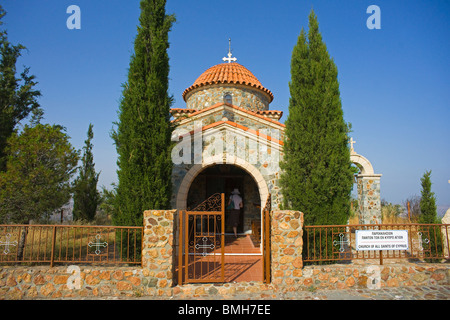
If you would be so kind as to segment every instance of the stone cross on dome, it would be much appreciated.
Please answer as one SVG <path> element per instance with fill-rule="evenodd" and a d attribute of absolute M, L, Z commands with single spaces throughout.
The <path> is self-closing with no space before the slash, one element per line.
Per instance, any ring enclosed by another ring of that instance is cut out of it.
<path fill-rule="evenodd" d="M 225 62 L 231 63 L 233 61 L 237 61 L 237 58 L 236 57 L 232 57 L 231 48 L 231 38 L 229 38 L 229 47 L 228 58 L 224 57 L 222 60 Z"/>
<path fill-rule="evenodd" d="M 352 137 L 350 140 L 350 147 L 351 145 L 350 150 L 352 153 L 355 153 L 354 148 L 354 144 L 356 143 L 355 139 L 354 141 Z"/>

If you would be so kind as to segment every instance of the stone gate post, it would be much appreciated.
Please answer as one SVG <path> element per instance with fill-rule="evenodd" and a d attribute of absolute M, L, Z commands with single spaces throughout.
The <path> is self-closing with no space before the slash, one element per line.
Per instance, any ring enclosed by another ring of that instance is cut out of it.
<path fill-rule="evenodd" d="M 382 222 L 381 210 L 380 187 L 380 182 L 381 174 L 366 175 L 364 174 L 360 174 L 356 176 L 357 181 L 358 199 L 359 209 L 358 207 L 359 221 L 360 224 L 381 224 Z"/>
<path fill-rule="evenodd" d="M 302 276 L 302 272 L 303 262 L 302 258 L 303 240 L 303 227 L 304 221 L 302 212 L 289 210 L 279 210 L 271 212 L 271 273 L 272 283 L 276 285 L 287 285 L 289 286 L 297 284 Z"/>
<path fill-rule="evenodd" d="M 149 210 L 144 212 L 144 229 L 142 257 L 143 261 L 143 274 L 144 276 L 143 285 L 147 286 L 149 294 L 160 295 L 172 295 L 173 263 L 172 255 L 173 251 L 173 237 L 174 217 L 176 210 Z"/>

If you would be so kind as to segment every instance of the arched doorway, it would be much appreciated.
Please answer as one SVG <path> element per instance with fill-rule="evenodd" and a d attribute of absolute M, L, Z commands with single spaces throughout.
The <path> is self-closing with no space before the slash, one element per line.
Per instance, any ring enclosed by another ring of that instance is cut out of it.
<path fill-rule="evenodd" d="M 235 163 L 218 163 L 212 162 L 207 165 L 195 165 L 187 173 L 180 186 L 177 196 L 177 209 L 190 211 L 194 209 L 206 199 L 212 195 L 224 192 L 227 204 L 231 192 L 236 188 L 240 190 L 244 205 L 241 214 L 241 222 L 238 228 L 238 237 L 236 238 L 231 228 L 227 226 L 227 221 L 225 213 L 225 281 L 264 281 L 263 243 L 264 229 L 262 225 L 263 220 L 261 214 L 267 200 L 268 190 L 266 183 L 259 171 L 250 165 L 245 166 L 242 162 Z M 259 232 L 255 238 L 255 230 Z"/>
<path fill-rule="evenodd" d="M 179 187 L 176 197 L 176 208 L 182 210 L 187 210 L 187 201 L 189 190 L 193 181 L 196 177 L 196 176 L 209 167 L 222 164 L 232 165 L 240 168 L 246 171 L 253 179 L 257 185 L 260 198 L 260 206 L 264 207 L 266 201 L 269 194 L 269 190 L 265 179 L 257 168 L 248 162 L 240 158 L 233 156 L 228 156 L 224 159 L 217 157 L 212 157 L 204 159 L 202 164 L 196 164 L 191 167 L 185 175 Z"/>
<path fill-rule="evenodd" d="M 187 210 L 194 208 L 210 196 L 216 193 L 224 193 L 227 204 L 233 190 L 238 189 L 243 200 L 243 207 L 241 211 L 239 224 L 237 230 L 240 235 L 248 234 L 252 234 L 252 225 L 254 226 L 257 220 L 260 224 L 261 207 L 259 191 L 257 184 L 247 171 L 241 168 L 233 165 L 223 164 L 218 164 L 206 168 L 198 174 L 192 182 L 188 192 L 187 203 Z M 226 224 L 226 233 L 232 233 L 231 226 Z M 226 210 L 226 222 L 229 213 L 229 210 Z"/>

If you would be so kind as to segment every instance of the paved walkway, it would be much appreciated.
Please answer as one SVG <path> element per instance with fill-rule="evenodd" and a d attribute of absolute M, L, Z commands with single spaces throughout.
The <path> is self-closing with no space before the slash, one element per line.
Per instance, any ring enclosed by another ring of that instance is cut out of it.
<path fill-rule="evenodd" d="M 187 298 L 169 297 L 150 297 L 146 296 L 140 297 L 104 297 L 68 298 L 60 298 L 57 300 L 173 300 L 195 300 L 199 301 L 204 300 L 250 300 L 254 301 L 273 300 L 450 300 L 450 285 L 441 285 L 437 286 L 425 286 L 389 288 L 382 288 L 377 290 L 373 289 L 356 289 L 332 290 L 298 291 L 293 293 L 281 294 L 275 294 L 271 295 L 267 294 L 260 295 L 256 294 L 240 294 L 229 296 L 225 299 L 219 295 L 213 295 L 198 297 Z M 49 299 L 36 299 L 39 300 L 51 300 Z"/>
<path fill-rule="evenodd" d="M 301 292 L 290 295 L 286 295 L 285 299 L 323 300 L 450 300 L 450 285 L 444 286 L 428 286 L 412 287 L 386 288 L 382 288 L 377 290 L 361 289 L 333 290 L 318 290 L 314 292 Z"/>
<path fill-rule="evenodd" d="M 229 299 L 244 300 L 450 300 L 450 285 L 427 286 L 388 288 L 382 288 L 377 290 L 371 289 L 356 289 L 334 290 L 316 290 L 312 292 L 308 291 L 299 291 L 291 293 L 268 295 L 266 294 L 258 296 L 257 294 L 240 294 L 228 297 Z M 221 300 L 220 296 L 212 295 L 203 299 L 210 299 Z M 149 299 L 143 297 L 140 299 Z M 176 297 L 171 299 L 177 299 Z"/>

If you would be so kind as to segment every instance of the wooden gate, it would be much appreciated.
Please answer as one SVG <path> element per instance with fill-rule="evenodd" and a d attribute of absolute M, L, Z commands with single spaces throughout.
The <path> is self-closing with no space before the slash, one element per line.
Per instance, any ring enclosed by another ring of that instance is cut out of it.
<path fill-rule="evenodd" d="M 178 259 L 178 284 L 191 283 L 220 282 L 224 282 L 225 244 L 225 203 L 224 194 L 217 193 L 210 197 L 191 211 L 179 210 Z"/>
<path fill-rule="evenodd" d="M 269 194 L 264 208 L 262 214 L 262 225 L 264 229 L 263 235 L 265 239 L 261 239 L 263 244 L 262 248 L 263 252 L 263 278 L 265 283 L 269 284 L 271 280 L 271 259 L 270 228 L 270 222 L 271 200 L 271 195 Z"/>

